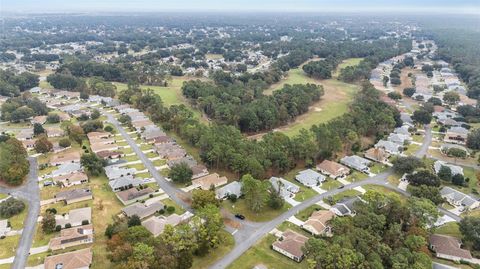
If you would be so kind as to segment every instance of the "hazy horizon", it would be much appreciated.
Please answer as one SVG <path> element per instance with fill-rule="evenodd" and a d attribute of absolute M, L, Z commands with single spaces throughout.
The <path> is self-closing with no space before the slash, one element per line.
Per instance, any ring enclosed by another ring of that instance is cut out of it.
<path fill-rule="evenodd" d="M 425 13 L 463 13 L 476 14 L 480 13 L 480 1 L 472 0 L 460 0 L 455 2 L 444 0 L 425 0 L 421 1 L 407 0 L 400 3 L 386 3 L 380 0 L 367 0 L 363 1 L 347 0 L 328 1 L 324 0 L 264 0 L 260 3 L 254 0 L 232 1 L 210 0 L 198 1 L 192 0 L 170 1 L 136 0 L 86 0 L 77 2 L 56 0 L 44 0 L 40 1 L 30 0 L 0 0 L 0 8 L 3 12 L 24 13 L 84 12 L 157 12 L 180 11 L 207 11 L 250 12 L 254 11 L 287 12 L 402 12 Z"/>

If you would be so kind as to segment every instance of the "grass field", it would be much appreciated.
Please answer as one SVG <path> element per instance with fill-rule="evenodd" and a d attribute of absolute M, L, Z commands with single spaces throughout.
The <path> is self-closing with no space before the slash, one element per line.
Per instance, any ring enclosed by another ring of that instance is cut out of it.
<path fill-rule="evenodd" d="M 211 252 L 206 255 L 202 257 L 194 256 L 194 258 L 193 263 L 191 268 L 197 268 L 202 269 L 207 268 L 213 263 L 222 257 L 226 254 L 232 249 L 235 244 L 233 236 L 229 233 L 223 230 L 221 232 L 222 235 L 225 239 L 225 241 L 220 244 L 217 248 L 212 250 Z"/>
<path fill-rule="evenodd" d="M 230 211 L 231 213 L 235 214 L 239 213 L 245 216 L 247 220 L 258 222 L 263 222 L 268 221 L 278 216 L 288 210 L 291 206 L 287 203 L 285 203 L 283 208 L 279 210 L 274 210 L 270 208 L 266 205 L 258 214 L 250 210 L 247 206 L 245 199 L 239 199 L 234 203 L 226 199 L 223 203 L 223 207 Z"/>
<path fill-rule="evenodd" d="M 438 234 L 448 235 L 451 236 L 461 239 L 462 237 L 462 236 L 459 230 L 459 226 L 457 222 L 449 222 L 435 229 L 435 233 Z"/>
<path fill-rule="evenodd" d="M 3 238 L 5 239 L 0 239 L 0 259 L 7 258 L 14 256 L 16 248 L 20 239 L 20 235 L 16 235 L 14 236 L 10 236 Z"/>
<path fill-rule="evenodd" d="M 194 114 L 196 118 L 201 120 L 203 119 L 201 111 L 198 110 L 191 107 L 187 99 L 182 95 L 181 88 L 184 81 L 192 80 L 191 78 L 185 77 L 172 77 L 172 79 L 168 81 L 168 86 L 166 87 L 159 86 L 141 85 L 140 87 L 143 89 L 150 89 L 160 96 L 163 102 L 166 106 L 177 105 L 183 104 L 190 108 Z M 115 82 L 115 86 L 117 87 L 117 91 L 121 91 L 127 89 L 127 84 L 123 83 L 119 83 Z"/>
<path fill-rule="evenodd" d="M 337 78 L 340 72 L 340 70 L 349 66 L 354 66 L 358 65 L 363 58 L 350 58 L 342 61 L 337 67 L 337 68 L 333 74 L 333 77 L 336 78 Z"/>
<path fill-rule="evenodd" d="M 321 206 L 314 204 L 301 211 L 294 216 L 303 221 L 305 221 L 310 217 L 313 212 L 321 210 L 325 210 Z"/>
<path fill-rule="evenodd" d="M 281 131 L 290 136 L 297 134 L 303 128 L 308 129 L 313 125 L 327 122 L 337 117 L 342 115 L 348 111 L 348 107 L 359 87 L 356 85 L 342 82 L 334 78 L 323 80 L 319 80 L 306 76 L 301 67 L 289 70 L 286 79 L 274 84 L 263 93 L 270 96 L 275 91 L 282 88 L 286 84 L 304 84 L 311 83 L 323 86 L 325 92 L 320 101 L 317 102 L 310 106 L 309 111 L 306 113 L 297 117 L 294 122 L 279 128 L 276 130 Z M 357 64 L 362 59 L 356 58 L 344 60 L 341 68 L 351 65 Z"/>
<path fill-rule="evenodd" d="M 308 263 L 304 259 L 300 264 L 275 251 L 271 249 L 272 243 L 276 241 L 276 237 L 272 235 L 268 234 L 263 238 L 236 260 L 229 266 L 226 268 L 231 269 L 249 269 L 253 268 L 256 264 L 264 264 L 267 268 L 284 269 L 304 269 L 308 268 Z"/>

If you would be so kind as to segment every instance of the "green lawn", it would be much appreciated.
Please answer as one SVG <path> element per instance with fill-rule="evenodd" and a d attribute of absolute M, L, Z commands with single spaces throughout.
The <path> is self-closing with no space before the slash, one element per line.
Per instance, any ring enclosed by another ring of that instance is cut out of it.
<path fill-rule="evenodd" d="M 435 231 L 436 234 L 441 234 L 446 235 L 453 236 L 457 238 L 462 238 L 462 236 L 459 230 L 459 226 L 457 222 L 450 222 L 436 228 Z"/>
<path fill-rule="evenodd" d="M 0 239 L 0 259 L 7 258 L 14 256 L 16 248 L 20 239 L 20 235 L 16 235 L 14 236 L 10 236 L 3 238 L 5 239 Z"/>
<path fill-rule="evenodd" d="M 360 171 L 353 170 L 350 174 L 350 175 L 346 177 L 346 180 L 352 182 L 360 181 L 365 179 L 369 176 L 364 173 L 358 172 Z"/>
<path fill-rule="evenodd" d="M 226 199 L 223 203 L 223 207 L 230 211 L 231 213 L 235 214 L 239 213 L 245 216 L 247 220 L 258 222 L 263 222 L 268 221 L 278 216 L 288 210 L 291 207 L 287 202 L 282 209 L 278 210 L 274 210 L 270 208 L 266 205 L 260 212 L 256 213 L 250 210 L 247 206 L 245 199 L 239 199 L 234 203 Z"/>
<path fill-rule="evenodd" d="M 411 144 L 407 147 L 409 148 L 404 152 L 406 155 L 412 155 L 417 152 L 420 148 L 422 146 L 415 144 Z"/>
<path fill-rule="evenodd" d="M 229 233 L 223 230 L 220 231 L 221 235 L 224 239 L 224 240 L 217 248 L 212 250 L 206 255 L 202 257 L 196 256 L 194 256 L 194 258 L 193 263 L 191 268 L 198 268 L 200 269 L 207 268 L 216 261 L 222 257 L 230 251 L 234 247 L 235 243 L 233 236 Z"/>
<path fill-rule="evenodd" d="M 332 76 L 336 78 L 340 74 L 340 70 L 347 67 L 351 66 L 355 66 L 359 64 L 362 59 L 363 61 L 363 58 L 350 58 L 343 60 L 337 67 L 337 68 Z"/>
<path fill-rule="evenodd" d="M 285 179 L 300 187 L 300 192 L 295 195 L 294 199 L 301 202 L 313 197 L 318 194 L 317 192 L 312 189 L 305 186 L 295 180 L 295 176 L 297 175 L 299 171 L 305 170 L 306 168 L 297 167 L 286 174 L 282 177 Z"/>
<path fill-rule="evenodd" d="M 155 160 L 151 163 L 155 164 L 153 165 L 157 167 L 158 166 L 162 166 L 166 164 L 166 160 L 162 159 L 157 159 L 159 160 Z"/>
<path fill-rule="evenodd" d="M 167 199 L 161 201 L 161 202 L 168 207 L 168 206 L 172 206 L 176 209 L 175 210 L 174 214 L 175 213 L 179 215 L 183 214 L 186 210 L 184 209 L 179 205 L 169 198 Z"/>
<path fill-rule="evenodd" d="M 316 211 L 323 210 L 323 209 L 321 206 L 314 204 L 301 211 L 295 215 L 295 217 L 303 221 L 305 221 L 310 217 L 312 213 Z"/>
<path fill-rule="evenodd" d="M 144 165 L 142 163 L 138 163 L 138 164 L 127 165 L 126 167 L 130 168 L 134 168 L 138 171 L 142 171 L 142 170 L 146 169 Z"/>
<path fill-rule="evenodd" d="M 181 87 L 185 81 L 192 80 L 188 77 L 172 77 L 168 82 L 168 87 L 157 86 L 141 85 L 141 89 L 150 89 L 160 96 L 164 104 L 168 106 L 174 105 L 178 105 L 183 104 L 190 108 L 190 109 L 198 119 L 202 120 L 202 115 L 200 111 L 191 107 L 188 101 L 182 94 Z M 116 85 L 118 91 L 121 91 L 127 89 L 127 84 L 123 83 L 119 83 L 115 82 L 115 87 Z"/>
<path fill-rule="evenodd" d="M 267 266 L 267 268 L 282 269 L 305 269 L 309 267 L 307 263 L 304 259 L 300 264 L 275 251 L 271 249 L 272 243 L 276 241 L 276 237 L 272 235 L 268 234 L 253 246 L 229 266 L 226 268 L 231 269 L 252 269 L 255 265 L 260 264 Z"/>
<path fill-rule="evenodd" d="M 23 229 L 23 224 L 26 219 L 28 212 L 28 204 L 24 202 L 25 206 L 24 210 L 21 213 L 9 218 L 9 220 L 12 230 L 18 230 Z"/>
<path fill-rule="evenodd" d="M 328 191 L 329 190 L 335 189 L 343 185 L 338 181 L 333 179 L 328 178 L 324 183 L 323 181 L 321 188 Z"/>
<path fill-rule="evenodd" d="M 345 198 L 355 197 L 356 196 L 361 194 L 361 193 L 355 190 L 351 189 L 350 190 L 346 190 L 333 196 L 326 197 L 324 200 L 326 203 L 329 203 L 329 197 L 332 197 L 334 203 L 335 203 L 344 199 Z"/>

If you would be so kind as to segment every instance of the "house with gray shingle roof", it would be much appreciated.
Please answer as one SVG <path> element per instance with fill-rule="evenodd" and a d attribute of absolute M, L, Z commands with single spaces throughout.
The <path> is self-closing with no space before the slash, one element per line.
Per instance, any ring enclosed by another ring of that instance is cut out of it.
<path fill-rule="evenodd" d="M 385 140 L 381 140 L 377 142 L 374 147 L 377 148 L 382 148 L 388 153 L 393 155 L 397 155 L 401 153 L 403 150 L 403 146 L 397 144 L 393 142 Z"/>
<path fill-rule="evenodd" d="M 474 198 L 450 187 L 443 187 L 440 192 L 441 196 L 446 199 L 446 201 L 452 205 L 453 206 L 462 206 L 466 209 L 469 210 L 474 209 L 480 206 L 480 202 Z"/>
<path fill-rule="evenodd" d="M 114 192 L 122 191 L 128 189 L 141 185 L 141 181 L 134 178 L 134 177 L 130 175 L 128 176 L 120 177 L 109 181 L 109 184 L 111 188 Z"/>
<path fill-rule="evenodd" d="M 241 196 L 242 194 L 242 183 L 237 181 L 234 181 L 222 187 L 215 190 L 217 199 L 224 199 L 233 194 L 234 196 L 235 194 L 237 198 Z"/>
<path fill-rule="evenodd" d="M 434 164 L 434 169 L 437 174 L 438 174 L 443 165 L 444 166 L 450 168 L 452 175 L 454 175 L 459 174 L 464 175 L 462 167 L 444 162 L 439 160 L 437 160 Z"/>
<path fill-rule="evenodd" d="M 280 195 L 284 197 L 285 198 L 289 197 L 293 197 L 294 195 L 300 191 L 300 187 L 291 182 L 286 180 L 282 178 L 275 177 L 271 177 L 269 180 L 275 190 L 278 191 L 280 190 Z"/>
<path fill-rule="evenodd" d="M 152 215 L 161 210 L 164 209 L 164 204 L 158 201 L 157 201 L 147 205 L 144 203 L 135 203 L 122 209 L 122 211 L 127 217 L 131 217 L 134 215 L 136 215 L 141 219 L 145 218 Z"/>
<path fill-rule="evenodd" d="M 368 160 L 364 158 L 360 157 L 356 155 L 351 155 L 353 156 L 346 156 L 341 159 L 340 162 L 345 165 L 356 170 L 361 171 L 359 172 L 369 173 L 369 166 L 371 165 L 371 161 Z"/>
<path fill-rule="evenodd" d="M 338 216 L 355 216 L 356 212 L 354 208 L 354 204 L 359 201 L 364 202 L 361 198 L 357 196 L 358 197 L 347 198 L 340 201 L 333 206 L 332 206 L 330 210 Z"/>
<path fill-rule="evenodd" d="M 296 175 L 295 179 L 299 182 L 308 187 L 320 186 L 322 182 L 326 181 L 326 177 L 319 173 L 311 169 L 307 169 L 307 170 L 300 171 L 299 174 Z"/>

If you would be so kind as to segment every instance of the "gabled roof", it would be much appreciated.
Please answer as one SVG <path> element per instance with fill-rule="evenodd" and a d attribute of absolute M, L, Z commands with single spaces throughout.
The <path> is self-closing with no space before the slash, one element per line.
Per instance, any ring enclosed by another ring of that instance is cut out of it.
<path fill-rule="evenodd" d="M 131 216 L 136 215 L 141 219 L 145 218 L 164 208 L 164 204 L 158 201 L 156 201 L 149 205 L 148 205 L 141 203 L 135 203 L 122 209 L 122 211 L 129 217 L 133 217 Z"/>
<path fill-rule="evenodd" d="M 446 131 L 448 132 L 446 133 L 452 133 L 457 134 L 466 135 L 468 134 L 468 130 L 462 127 L 452 127 Z"/>
<path fill-rule="evenodd" d="M 51 174 L 52 177 L 64 175 L 79 171 L 83 171 L 83 170 L 80 163 L 67 163 L 59 165 L 57 170 L 53 171 Z"/>
<path fill-rule="evenodd" d="M 217 197 L 222 198 L 226 197 L 228 195 L 234 194 L 238 197 L 240 197 L 242 193 L 241 189 L 242 187 L 242 183 L 237 181 L 234 181 L 230 183 L 220 188 L 219 188 L 215 191 L 217 196 Z"/>
<path fill-rule="evenodd" d="M 442 197 L 449 199 L 468 207 L 472 206 L 474 204 L 480 202 L 465 193 L 464 193 L 447 186 L 441 189 L 440 193 Z"/>
<path fill-rule="evenodd" d="M 139 186 L 141 183 L 141 181 L 134 178 L 130 175 L 131 176 L 127 176 L 119 177 L 109 181 L 109 184 L 113 191 L 121 188 L 128 187 L 132 186 L 133 187 Z"/>
<path fill-rule="evenodd" d="M 335 175 L 343 170 L 347 174 L 349 170 L 350 169 L 345 166 L 336 162 L 328 160 L 324 160 L 323 162 L 317 165 L 317 169 L 320 170 L 325 171 L 330 174 L 333 175 Z"/>
<path fill-rule="evenodd" d="M 321 174 L 311 169 L 307 169 L 307 170 L 300 171 L 298 175 L 295 176 L 296 180 L 305 185 L 309 186 L 313 186 L 324 181 L 325 181 L 326 177 Z"/>
<path fill-rule="evenodd" d="M 303 250 L 304 245 L 308 241 L 308 237 L 306 237 L 289 229 L 284 232 L 283 231 L 282 238 L 284 240 L 278 240 L 273 243 L 273 246 L 282 250 L 296 257 L 301 257 L 304 255 Z"/>
<path fill-rule="evenodd" d="M 303 225 L 304 228 L 308 226 L 309 230 L 314 230 L 314 234 L 319 234 L 323 232 L 324 232 L 327 227 L 329 221 L 333 218 L 335 214 L 332 212 L 328 210 L 320 210 L 312 213 L 312 214 L 309 218 Z"/>
<path fill-rule="evenodd" d="M 58 192 L 55 196 L 55 198 L 63 200 L 69 200 L 76 199 L 84 197 L 92 196 L 92 192 L 91 192 L 90 188 L 78 188 L 80 189 L 75 189 L 64 191 Z"/>
<path fill-rule="evenodd" d="M 206 190 L 210 189 L 212 185 L 216 187 L 222 185 L 226 184 L 229 180 L 224 176 L 220 177 L 217 173 L 213 173 L 208 175 L 192 180 L 192 185 L 199 187 L 202 189 Z"/>
<path fill-rule="evenodd" d="M 434 169 L 437 174 L 438 174 L 442 166 L 444 166 L 450 168 L 452 175 L 460 174 L 463 175 L 463 169 L 462 167 L 451 164 L 438 160 L 434 163 Z"/>
<path fill-rule="evenodd" d="M 109 180 L 112 180 L 118 178 L 135 174 L 137 170 L 134 168 L 126 168 L 113 165 L 111 166 L 107 166 L 103 169 L 105 169 L 105 173 Z"/>
<path fill-rule="evenodd" d="M 65 224 L 69 223 L 73 225 L 75 223 L 80 223 L 85 220 L 87 220 L 91 223 L 91 213 L 92 211 L 90 207 L 85 207 L 83 208 L 73 209 L 69 211 L 69 213 L 64 216 L 60 215 L 55 216 L 57 224 L 58 225 L 64 226 Z"/>
<path fill-rule="evenodd" d="M 193 214 L 187 211 L 181 215 L 175 214 L 175 213 L 165 217 L 166 216 L 154 216 L 144 221 L 142 221 L 142 225 L 154 235 L 154 237 L 160 235 L 163 231 L 166 225 L 176 226 L 177 225 L 185 222 L 189 220 L 193 215 Z"/>

